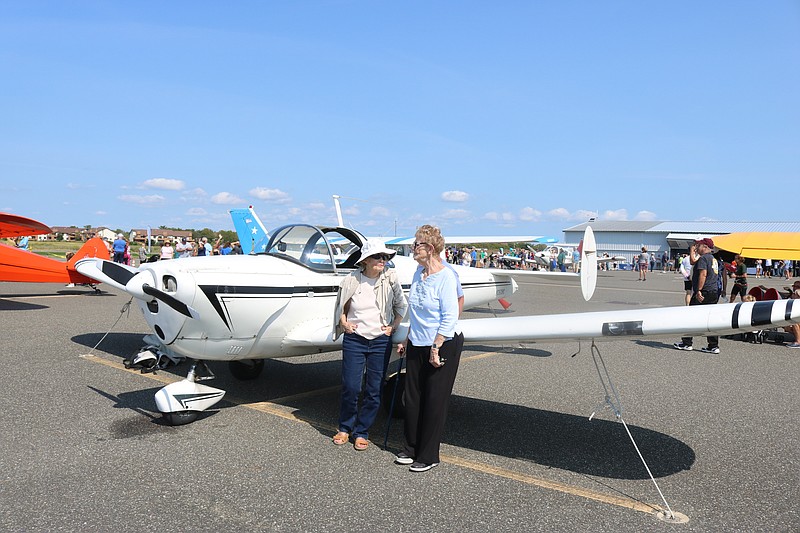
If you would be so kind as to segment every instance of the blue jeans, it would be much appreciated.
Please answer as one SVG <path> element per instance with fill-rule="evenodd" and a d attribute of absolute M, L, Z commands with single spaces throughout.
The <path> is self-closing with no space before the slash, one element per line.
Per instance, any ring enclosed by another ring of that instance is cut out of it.
<path fill-rule="evenodd" d="M 382 335 L 375 339 L 369 340 L 357 334 L 345 333 L 343 338 L 342 385 L 339 424 L 338 429 L 355 437 L 368 438 L 368 432 L 376 417 L 380 404 L 385 372 L 388 365 L 392 345 L 390 336 Z M 366 367 L 366 382 L 360 410 L 358 404 L 365 367 Z"/>

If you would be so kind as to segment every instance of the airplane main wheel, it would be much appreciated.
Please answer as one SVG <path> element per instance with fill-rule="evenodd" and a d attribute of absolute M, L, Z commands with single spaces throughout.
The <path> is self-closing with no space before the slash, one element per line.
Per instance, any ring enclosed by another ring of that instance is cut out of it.
<path fill-rule="evenodd" d="M 198 411 L 180 411 L 178 412 L 163 413 L 163 416 L 169 425 L 174 426 L 183 425 L 188 424 L 195 421 L 198 417 L 199 413 Z"/>
<path fill-rule="evenodd" d="M 264 367 L 264 359 L 258 359 L 254 360 L 250 359 L 245 360 L 229 361 L 229 369 L 232 375 L 239 380 L 252 380 L 258 378 Z"/>
<path fill-rule="evenodd" d="M 404 373 L 396 373 L 391 375 L 384 385 L 382 396 L 382 405 L 385 411 L 393 418 L 404 418 L 405 412 L 404 391 L 406 374 Z M 394 396 L 394 402 L 391 401 Z"/>

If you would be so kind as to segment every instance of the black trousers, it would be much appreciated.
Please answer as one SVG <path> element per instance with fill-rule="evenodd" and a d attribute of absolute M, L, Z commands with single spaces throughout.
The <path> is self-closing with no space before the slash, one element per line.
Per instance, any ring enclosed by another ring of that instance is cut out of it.
<path fill-rule="evenodd" d="M 464 340 L 463 335 L 459 333 L 451 340 L 444 342 L 438 354 L 446 360 L 445 365 L 437 368 L 430 364 L 430 346 L 414 346 L 409 342 L 407 349 L 407 367 L 404 393 L 405 409 L 405 452 L 419 462 L 427 464 L 440 462 L 439 449 L 444 429 L 449 401 L 457 373 Z"/>
<path fill-rule="evenodd" d="M 703 297 L 703 301 L 699 302 L 696 297 L 696 294 L 693 294 L 689 305 L 704 305 L 717 304 L 719 300 L 720 294 L 716 291 L 702 291 Z M 719 346 L 719 336 L 708 336 L 708 348 L 714 348 Z M 693 337 L 683 337 L 682 342 L 684 345 L 691 346 Z"/>

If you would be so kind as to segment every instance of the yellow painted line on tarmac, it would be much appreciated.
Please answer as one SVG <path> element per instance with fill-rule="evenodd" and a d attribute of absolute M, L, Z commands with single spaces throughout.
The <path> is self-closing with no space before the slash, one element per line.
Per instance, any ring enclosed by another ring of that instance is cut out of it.
<path fill-rule="evenodd" d="M 341 388 L 340 384 L 335 386 L 332 386 L 318 389 L 274 399 L 270 402 L 275 403 L 285 403 L 293 401 L 300 399 L 304 399 L 315 396 L 339 390 Z"/>
<path fill-rule="evenodd" d="M 661 507 L 628 498 L 612 495 L 545 479 L 509 469 L 495 466 L 449 454 L 440 454 L 441 461 L 478 472 L 519 482 L 622 508 L 654 515 L 661 511 Z M 243 407 L 291 421 L 306 423 L 315 428 L 327 430 L 332 433 L 337 430 L 336 425 L 325 423 L 315 419 L 297 414 L 297 410 L 278 403 L 317 395 L 337 390 L 340 386 L 333 386 L 275 399 L 271 401 L 247 402 L 239 398 L 226 395 L 225 401 Z M 151 373 L 143 374 L 138 370 L 125 368 L 123 364 L 89 354 L 82 354 L 81 358 L 119 370 L 144 377 L 165 384 L 175 382 L 181 379 L 164 373 Z M 475 360 L 502 354 L 500 352 L 486 352 L 465 358 L 462 360 Z M 403 446 L 399 443 L 392 441 L 391 446 L 398 449 Z"/>
<path fill-rule="evenodd" d="M 483 473 L 512 480 L 571 495 L 648 514 L 655 514 L 661 511 L 660 507 L 628 498 L 616 496 L 591 490 L 544 479 L 512 470 L 483 463 L 448 454 L 441 454 L 440 457 L 442 461 Z"/>
<path fill-rule="evenodd" d="M 91 354 L 83 354 L 78 357 L 97 363 L 129 373 L 142 376 L 161 383 L 168 384 L 182 380 L 182 378 L 161 373 L 149 373 L 145 374 L 141 373 L 139 369 L 127 369 L 122 363 L 105 359 Z"/>
<path fill-rule="evenodd" d="M 465 357 L 462 357 L 460 362 L 471 361 L 482 359 L 499 355 L 503 355 L 503 352 L 498 352 L 486 352 L 479 354 L 474 355 Z"/>

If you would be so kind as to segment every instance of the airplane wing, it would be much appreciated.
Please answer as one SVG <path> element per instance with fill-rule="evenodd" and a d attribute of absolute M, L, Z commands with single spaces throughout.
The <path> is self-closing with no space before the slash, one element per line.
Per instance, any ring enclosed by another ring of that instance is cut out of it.
<path fill-rule="evenodd" d="M 464 244 L 498 243 L 499 244 L 510 243 L 533 242 L 541 236 L 529 235 L 492 235 L 486 236 L 474 235 L 472 236 L 443 236 L 447 245 Z M 384 244 L 402 246 L 402 245 L 411 246 L 414 241 L 414 237 L 375 237 L 384 241 Z"/>
<path fill-rule="evenodd" d="M 95 279 L 86 277 L 78 273 L 74 268 L 74 263 L 77 259 L 85 257 L 95 257 L 108 258 L 108 251 L 103 241 L 99 237 L 88 240 L 76 253 L 74 258 L 66 263 L 6 245 L 0 243 L 0 281 L 11 282 L 69 283 L 90 284 L 96 283 Z M 40 222 L 24 217 L 7 213 L 0 213 L 0 237 L 8 238 L 53 233 L 49 227 Z"/>
<path fill-rule="evenodd" d="M 741 254 L 745 257 L 781 259 L 788 260 L 800 260 L 800 233 L 790 232 L 743 232 L 724 235 L 714 236 L 714 244 L 718 248 Z"/>
<path fill-rule="evenodd" d="M 597 259 L 597 263 L 619 262 L 624 262 L 628 260 L 623 256 L 615 256 L 613 257 L 598 257 Z"/>
<path fill-rule="evenodd" d="M 52 233 L 52 229 L 40 222 L 24 217 L 7 213 L 0 213 L 0 238 L 11 238 L 23 236 L 28 236 Z"/>
<path fill-rule="evenodd" d="M 677 339 L 682 336 L 720 335 L 793 324 L 800 321 L 800 304 L 794 305 L 795 300 L 774 300 L 769 301 L 643 309 L 496 318 L 467 319 L 459 321 L 459 327 L 465 338 L 465 342 L 474 343 L 517 342 L 527 343 L 584 340 L 603 341 L 650 336 L 669 336 Z M 407 336 L 407 324 L 403 324 L 394 337 L 395 341 Z"/>

